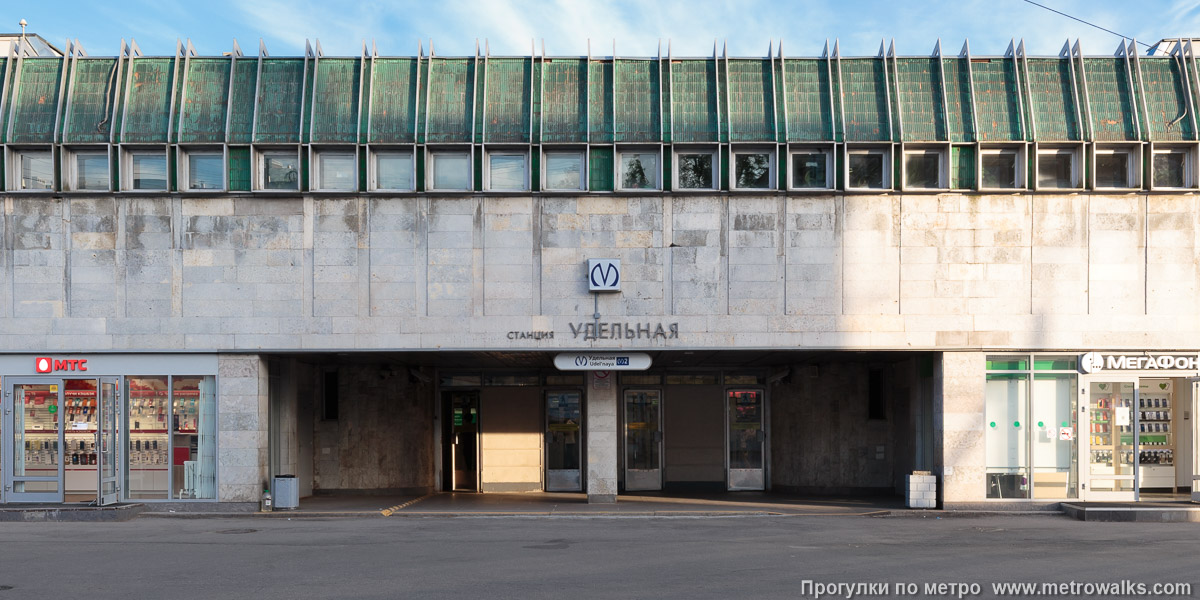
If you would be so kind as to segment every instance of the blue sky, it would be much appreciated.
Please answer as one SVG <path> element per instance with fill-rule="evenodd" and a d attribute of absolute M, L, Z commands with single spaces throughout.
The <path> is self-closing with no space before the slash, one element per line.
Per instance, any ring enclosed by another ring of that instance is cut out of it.
<path fill-rule="evenodd" d="M 844 56 L 874 55 L 882 38 L 894 39 L 900 55 L 928 54 L 940 36 L 947 52 L 957 53 L 968 37 L 974 54 L 1002 54 L 1011 38 L 1024 38 L 1030 54 L 1057 54 L 1066 39 L 1079 38 L 1086 54 L 1109 54 L 1116 49 L 1120 38 L 1018 0 L 596 0 L 439 0 L 418 2 L 381 0 L 354 2 L 299 0 L 188 0 L 106 0 L 43 2 L 6 1 L 0 11 L 0 31 L 20 31 L 17 22 L 24 17 L 33 31 L 61 47 L 67 38 L 78 38 L 91 56 L 116 55 L 122 38 L 135 38 L 145 55 L 172 55 L 176 39 L 190 39 L 200 55 L 214 55 L 229 50 L 234 37 L 248 55 L 256 52 L 261 37 L 272 56 L 302 55 L 306 39 L 320 39 L 325 55 L 358 55 L 363 39 L 376 41 L 381 55 L 414 55 L 419 40 L 433 40 L 439 56 L 473 54 L 476 38 L 488 41 L 493 55 L 529 54 L 532 39 L 553 55 L 585 55 L 590 37 L 593 55 L 612 55 L 614 39 L 618 56 L 653 56 L 670 39 L 675 56 L 711 56 L 714 38 L 728 43 L 731 56 L 764 56 L 772 40 L 782 40 L 786 56 L 818 56 L 826 39 L 839 38 Z M 1200 36 L 1200 0 L 1037 0 L 1049 6 L 1150 43 L 1164 37 Z"/>

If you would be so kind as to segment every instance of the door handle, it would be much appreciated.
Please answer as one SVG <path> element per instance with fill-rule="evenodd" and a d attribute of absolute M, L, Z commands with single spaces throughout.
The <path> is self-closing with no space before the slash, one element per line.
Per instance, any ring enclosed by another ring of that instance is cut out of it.
<path fill-rule="evenodd" d="M 759 443 L 765 443 L 765 430 L 759 429 L 756 433 L 756 441 Z"/>
<path fill-rule="evenodd" d="M 663 438 L 662 432 L 660 431 L 655 431 L 654 434 L 654 442 L 657 443 L 661 443 Z"/>

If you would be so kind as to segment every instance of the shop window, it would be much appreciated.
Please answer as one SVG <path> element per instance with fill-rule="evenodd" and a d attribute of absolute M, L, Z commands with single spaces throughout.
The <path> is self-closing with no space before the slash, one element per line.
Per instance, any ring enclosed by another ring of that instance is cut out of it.
<path fill-rule="evenodd" d="M 715 191 L 719 185 L 719 179 L 717 168 L 720 163 L 716 149 L 704 149 L 702 150 L 683 150 L 675 152 L 675 173 L 674 188 L 679 190 L 694 191 Z"/>
<path fill-rule="evenodd" d="M 980 154 L 981 176 L 981 188 L 985 190 L 995 190 L 1018 189 L 1025 187 L 1022 167 L 1021 150 L 1013 148 L 982 148 Z"/>
<path fill-rule="evenodd" d="M 356 154 L 354 150 L 317 150 L 313 172 L 314 191 L 325 191 L 352 192 L 358 189 L 357 176 L 358 172 L 358 163 Z"/>
<path fill-rule="evenodd" d="M 1152 155 L 1152 186 L 1157 189 L 1179 189 L 1196 187 L 1194 150 L 1190 148 L 1156 148 Z"/>
<path fill-rule="evenodd" d="M 166 499 L 170 498 L 171 439 L 170 394 L 167 375 L 126 378 L 126 413 L 128 432 L 126 439 L 125 465 L 126 469 L 124 486 L 126 497 L 131 500 Z"/>
<path fill-rule="evenodd" d="M 871 149 L 853 149 L 847 151 L 847 189 L 854 190 L 871 190 L 888 189 L 890 185 L 891 162 L 889 149 Z"/>
<path fill-rule="evenodd" d="M 64 178 L 67 182 L 68 189 L 72 191 L 109 191 L 110 187 L 109 155 L 106 148 L 99 149 L 73 149 L 64 153 L 67 173 Z"/>
<path fill-rule="evenodd" d="M 11 154 L 10 162 L 11 166 L 8 179 L 8 190 L 13 191 L 52 191 L 54 187 L 54 164 L 52 153 L 48 150 L 40 150 L 28 149 L 15 151 Z"/>
<path fill-rule="evenodd" d="M 1011 373 L 995 374 L 989 373 L 986 377 L 985 412 L 985 461 L 987 492 L 987 498 L 1017 499 L 1029 497 L 1028 461 L 1028 375 L 1024 373 Z"/>
<path fill-rule="evenodd" d="M 134 149 L 125 151 L 121 174 L 122 189 L 126 191 L 168 191 L 168 178 L 167 159 L 165 149 L 157 148 L 155 149 Z"/>
<path fill-rule="evenodd" d="M 173 376 L 172 380 L 171 407 L 172 420 L 171 489 L 173 499 L 216 499 L 216 409 L 215 378 L 211 376 Z"/>
<path fill-rule="evenodd" d="M 182 169 L 180 180 L 184 182 L 184 191 L 193 192 L 208 192 L 223 191 L 225 187 L 225 160 L 223 152 L 218 149 L 183 149 L 182 154 L 183 158 L 180 162 Z"/>
<path fill-rule="evenodd" d="M 1096 148 L 1095 153 L 1095 188 L 1100 189 L 1130 189 L 1139 187 L 1138 182 L 1138 171 L 1141 162 L 1137 160 L 1137 155 L 1132 148 Z"/>
<path fill-rule="evenodd" d="M 659 153 L 650 151 L 620 151 L 619 158 L 618 189 L 627 191 L 650 190 L 661 190 L 661 170 L 659 166 Z"/>
<path fill-rule="evenodd" d="M 946 158 L 944 149 L 932 148 L 905 150 L 904 155 L 904 185 L 906 189 L 933 190 L 947 188 Z"/>
<path fill-rule="evenodd" d="M 583 191 L 587 189 L 586 182 L 584 153 L 577 151 L 547 151 L 544 155 L 544 161 L 542 189 L 546 191 Z"/>
<path fill-rule="evenodd" d="M 799 149 L 791 152 L 791 177 L 790 188 L 794 190 L 827 190 L 833 188 L 833 181 L 831 176 L 833 172 L 832 163 L 832 153 L 824 149 Z"/>
<path fill-rule="evenodd" d="M 487 156 L 487 169 L 485 186 L 488 191 L 526 191 L 529 187 L 528 183 L 529 179 L 527 164 L 527 154 L 523 152 L 488 151 Z"/>
<path fill-rule="evenodd" d="M 1044 148 L 1037 151 L 1037 183 L 1039 189 L 1078 189 L 1080 185 L 1078 152 L 1076 148 Z"/>
<path fill-rule="evenodd" d="M 466 151 L 435 151 L 430 154 L 429 166 L 430 174 L 428 178 L 430 182 L 429 190 L 434 191 L 468 191 L 472 190 L 471 175 L 471 160 L 470 153 Z"/>
<path fill-rule="evenodd" d="M 774 151 L 766 150 L 734 150 L 733 155 L 733 190 L 768 190 L 776 187 L 776 180 L 775 167 L 776 163 Z"/>
<path fill-rule="evenodd" d="M 373 151 L 371 164 L 373 172 L 369 189 L 373 191 L 397 191 L 405 192 L 415 190 L 413 153 L 408 151 Z"/>
<path fill-rule="evenodd" d="M 299 156 L 297 150 L 264 150 L 259 153 L 258 168 L 258 184 L 255 189 L 271 191 L 300 191 L 299 180 L 300 173 Z"/>

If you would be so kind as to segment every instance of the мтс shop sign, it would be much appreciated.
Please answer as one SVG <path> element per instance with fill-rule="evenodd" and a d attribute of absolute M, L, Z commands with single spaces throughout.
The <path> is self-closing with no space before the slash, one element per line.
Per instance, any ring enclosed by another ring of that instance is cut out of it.
<path fill-rule="evenodd" d="M 51 357 L 35 357 L 35 373 L 49 373 L 61 371 L 87 371 L 87 359 L 55 359 Z"/>

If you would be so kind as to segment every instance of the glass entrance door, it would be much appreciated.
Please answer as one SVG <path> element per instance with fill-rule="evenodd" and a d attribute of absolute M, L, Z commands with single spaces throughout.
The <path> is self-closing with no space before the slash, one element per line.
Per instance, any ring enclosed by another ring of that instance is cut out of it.
<path fill-rule="evenodd" d="M 1192 477 L 1191 498 L 1192 502 L 1200 502 L 1200 412 L 1196 412 L 1200 409 L 1200 381 L 1195 381 L 1191 383 L 1192 389 L 1191 415 L 1192 431 L 1191 441 L 1192 449 Z"/>
<path fill-rule="evenodd" d="M 100 380 L 100 388 L 98 412 L 97 447 L 98 466 L 97 503 L 102 506 L 117 502 L 119 493 L 118 477 L 119 467 L 118 415 L 119 411 L 118 392 L 119 382 L 114 378 L 105 378 Z"/>
<path fill-rule="evenodd" d="M 1081 479 L 1084 487 L 1079 497 L 1089 500 L 1105 500 L 1132 501 L 1137 499 L 1137 413 L 1138 387 L 1136 378 L 1124 379 L 1107 378 L 1089 381 L 1087 389 L 1088 396 L 1081 410 L 1084 422 L 1088 428 L 1088 433 L 1081 447 L 1086 473 Z"/>
<path fill-rule="evenodd" d="M 661 390 L 626 390 L 624 396 L 625 490 L 630 491 L 641 491 L 660 490 L 662 486 L 662 465 Z"/>
<path fill-rule="evenodd" d="M 3 446 L 4 488 L 8 502 L 62 502 L 64 473 L 62 456 L 63 432 L 62 389 L 58 381 L 6 378 L 4 382 L 3 409 L 4 420 L 2 429 L 6 432 Z"/>
<path fill-rule="evenodd" d="M 582 416 L 581 393 L 577 391 L 551 391 L 546 393 L 546 491 L 573 492 L 582 490 L 581 464 L 582 452 Z"/>
<path fill-rule="evenodd" d="M 446 410 L 443 462 L 447 480 L 446 487 L 451 491 L 478 491 L 479 485 L 479 392 L 475 391 L 447 393 L 444 398 Z"/>
<path fill-rule="evenodd" d="M 763 393 L 757 390 L 730 390 L 727 396 L 727 421 L 728 453 L 727 486 L 729 490 L 762 490 L 765 486 L 764 461 L 765 433 L 763 426 Z"/>

